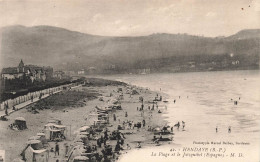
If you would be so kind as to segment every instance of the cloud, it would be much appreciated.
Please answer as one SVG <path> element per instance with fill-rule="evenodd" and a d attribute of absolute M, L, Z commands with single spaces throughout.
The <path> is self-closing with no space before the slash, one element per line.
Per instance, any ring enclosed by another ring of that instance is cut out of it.
<path fill-rule="evenodd" d="M 215 17 L 216 15 L 216 13 L 214 12 L 208 12 L 206 15 L 206 17 Z"/>

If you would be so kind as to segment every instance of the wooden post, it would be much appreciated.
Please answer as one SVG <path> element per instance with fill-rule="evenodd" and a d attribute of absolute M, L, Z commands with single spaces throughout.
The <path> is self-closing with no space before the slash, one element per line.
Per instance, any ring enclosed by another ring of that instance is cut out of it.
<path fill-rule="evenodd" d="M 70 126 L 70 139 L 71 137 L 71 124 Z"/>

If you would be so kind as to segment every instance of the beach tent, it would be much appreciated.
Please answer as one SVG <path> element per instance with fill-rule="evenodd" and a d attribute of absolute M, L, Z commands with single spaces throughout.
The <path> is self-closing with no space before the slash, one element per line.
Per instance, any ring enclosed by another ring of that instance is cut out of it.
<path fill-rule="evenodd" d="M 53 123 L 49 123 L 44 126 L 44 130 L 48 130 L 53 129 L 55 124 Z"/>
<path fill-rule="evenodd" d="M 74 158 L 78 156 L 82 156 L 80 155 L 84 154 L 84 153 L 86 150 L 82 147 L 74 147 L 70 152 L 68 155 L 68 160 L 66 161 L 70 162 L 74 162 Z"/>
<path fill-rule="evenodd" d="M 45 145 L 48 144 L 46 137 L 44 133 L 37 133 L 37 136 L 41 137 L 40 138 L 40 140 L 44 146 Z"/>
<path fill-rule="evenodd" d="M 49 140 L 53 141 L 54 140 L 57 138 L 58 138 L 58 134 L 61 134 L 63 132 L 61 130 L 55 129 L 49 129 L 51 130 L 46 130 L 46 139 Z"/>
<path fill-rule="evenodd" d="M 133 89 L 131 92 L 131 95 L 135 95 L 140 94 L 136 91 L 138 90 Z"/>
<path fill-rule="evenodd" d="M 19 158 L 17 158 L 12 161 L 13 162 L 25 162 L 25 161 Z"/>
<path fill-rule="evenodd" d="M 47 140 L 54 140 L 56 139 L 61 140 L 59 136 L 60 135 L 65 138 L 65 135 L 64 135 L 66 128 L 66 126 L 62 125 L 58 125 L 53 123 L 49 123 L 44 126 L 44 131 L 46 136 L 45 136 Z"/>
<path fill-rule="evenodd" d="M 23 117 L 19 117 L 15 119 L 15 123 L 14 124 L 19 128 L 17 129 L 21 130 L 27 129 L 26 121 Z"/>
<path fill-rule="evenodd" d="M 47 122 L 49 123 L 53 123 L 54 124 L 61 125 L 61 120 L 57 119 L 52 119 Z"/>
<path fill-rule="evenodd" d="M 49 151 L 45 149 L 41 149 L 39 150 L 33 149 L 30 145 L 29 148 L 28 146 L 24 152 L 24 157 L 26 161 L 35 162 L 48 162 L 49 160 Z"/>
<path fill-rule="evenodd" d="M 86 132 L 90 130 L 90 127 L 88 126 L 84 126 L 80 128 L 79 127 L 79 132 Z"/>
<path fill-rule="evenodd" d="M 43 146 L 40 140 L 30 140 L 26 143 L 34 149 L 38 150 L 42 148 L 43 148 Z"/>

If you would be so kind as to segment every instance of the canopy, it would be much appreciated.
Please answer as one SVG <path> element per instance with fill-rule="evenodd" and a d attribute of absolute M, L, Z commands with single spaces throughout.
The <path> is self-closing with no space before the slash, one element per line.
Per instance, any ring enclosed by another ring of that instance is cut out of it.
<path fill-rule="evenodd" d="M 26 143 L 28 144 L 37 144 L 42 142 L 39 140 L 31 140 Z"/>
<path fill-rule="evenodd" d="M 33 149 L 33 151 L 32 149 L 33 153 L 40 154 L 47 151 L 46 149 L 36 150 Z"/>
<path fill-rule="evenodd" d="M 89 129 L 91 128 L 89 126 L 84 126 L 78 129 L 81 131 L 87 131 L 85 130 Z"/>
<path fill-rule="evenodd" d="M 61 122 L 61 120 L 57 119 L 52 119 L 47 122 L 49 123 L 54 123 Z"/>
<path fill-rule="evenodd" d="M 96 122 L 106 122 L 106 120 L 93 120 Z"/>
<path fill-rule="evenodd" d="M 53 123 L 49 123 L 44 126 L 46 127 L 55 126 L 55 124 Z"/>
<path fill-rule="evenodd" d="M 45 134 L 43 133 L 37 133 L 37 136 L 45 136 Z"/>
<path fill-rule="evenodd" d="M 25 121 L 27 121 L 22 117 L 18 117 L 14 120 Z"/>
<path fill-rule="evenodd" d="M 89 158 L 85 156 L 78 156 L 74 157 L 74 160 L 89 160 Z"/>
<path fill-rule="evenodd" d="M 28 139 L 29 140 L 38 140 L 42 137 L 38 136 L 33 136 Z"/>
<path fill-rule="evenodd" d="M 60 132 L 61 130 L 54 129 L 50 129 L 51 132 Z"/>
<path fill-rule="evenodd" d="M 61 128 L 66 128 L 66 126 L 62 125 L 54 125 L 54 127 Z"/>

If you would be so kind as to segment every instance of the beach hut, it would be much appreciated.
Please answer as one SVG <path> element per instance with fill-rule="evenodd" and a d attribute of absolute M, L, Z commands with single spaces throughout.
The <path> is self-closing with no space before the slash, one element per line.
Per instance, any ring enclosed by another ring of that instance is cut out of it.
<path fill-rule="evenodd" d="M 43 146 L 40 140 L 30 140 L 26 143 L 33 148 L 33 149 L 38 150 L 43 148 Z"/>
<path fill-rule="evenodd" d="M 79 132 L 86 132 L 90 131 L 90 127 L 88 126 L 82 126 L 84 127 L 79 128 Z"/>
<path fill-rule="evenodd" d="M 74 162 L 74 158 L 78 156 L 82 156 L 86 150 L 81 146 L 76 146 L 72 148 L 72 149 L 68 154 L 68 160 L 66 161 L 70 162 Z"/>
<path fill-rule="evenodd" d="M 30 146 L 29 146 L 23 151 L 22 155 L 23 153 L 23 158 L 25 161 L 38 162 L 48 162 L 49 160 L 49 151 L 46 149 L 42 149 L 38 150 L 34 149 Z"/>
<path fill-rule="evenodd" d="M 64 139 L 65 139 L 65 134 L 66 126 L 62 125 L 58 125 L 53 123 L 49 123 L 45 125 L 44 128 L 44 132 L 46 136 L 45 136 L 47 140 L 53 141 L 56 140 L 60 141 Z"/>
<path fill-rule="evenodd" d="M 139 94 L 136 89 L 134 89 L 131 91 L 131 95 L 138 95 Z"/>
<path fill-rule="evenodd" d="M 55 124 L 53 123 L 49 123 L 44 126 L 44 130 L 54 129 Z"/>
<path fill-rule="evenodd" d="M 13 162 L 25 162 L 25 161 L 19 158 L 17 158 L 12 161 Z"/>
<path fill-rule="evenodd" d="M 43 145 L 47 145 L 48 143 L 46 137 L 44 133 L 37 133 L 37 137 L 38 136 L 41 138 L 39 140 L 41 141 Z"/>
<path fill-rule="evenodd" d="M 23 117 L 19 117 L 15 119 L 14 125 L 16 125 L 16 127 L 20 130 L 28 129 L 27 128 L 26 121 Z"/>
<path fill-rule="evenodd" d="M 49 123 L 53 123 L 54 124 L 61 125 L 61 120 L 59 119 L 52 119 L 47 122 Z"/>

